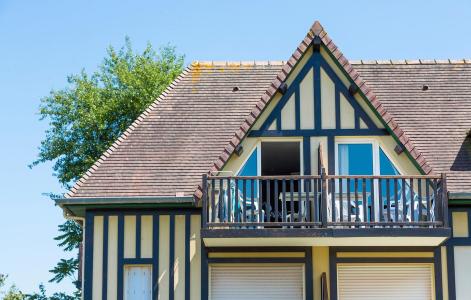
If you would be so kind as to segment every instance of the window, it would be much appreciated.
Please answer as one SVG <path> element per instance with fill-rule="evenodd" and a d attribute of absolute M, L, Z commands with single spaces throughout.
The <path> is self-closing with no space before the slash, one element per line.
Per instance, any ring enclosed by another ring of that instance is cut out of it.
<path fill-rule="evenodd" d="M 393 163 L 381 147 L 376 141 L 361 140 L 350 140 L 352 141 L 341 142 L 337 143 L 337 174 L 342 175 L 400 175 L 400 173 Z M 360 179 L 355 190 L 355 181 L 351 180 L 348 188 L 346 181 L 342 181 L 342 194 L 349 190 L 351 192 L 357 190 L 360 195 L 359 206 L 366 204 L 369 208 L 374 205 L 377 212 L 380 206 L 385 207 L 388 197 L 388 190 L 390 199 L 394 199 L 395 196 L 402 201 L 402 181 L 398 181 L 398 186 L 395 190 L 393 180 L 389 180 L 389 189 L 386 180 L 381 180 L 381 195 L 378 195 L 378 183 L 375 183 L 375 192 L 376 190 L 375 201 L 371 200 L 372 191 L 371 180 L 367 180 L 363 181 Z M 410 191 L 408 183 L 406 181 L 405 189 L 406 197 L 406 201 L 410 201 Z M 365 191 L 365 204 L 363 202 L 362 195 Z M 352 205 L 353 214 L 356 208 Z M 372 211 L 368 210 L 368 217 Z M 338 182 L 336 188 L 339 192 Z M 395 191 L 399 194 L 394 195 Z M 363 213 L 359 213 L 360 217 Z"/>
<path fill-rule="evenodd" d="M 380 146 L 379 153 L 380 171 L 380 175 L 400 175 L 399 171 L 397 169 L 386 155 L 381 147 Z"/>
<path fill-rule="evenodd" d="M 338 167 L 340 175 L 373 175 L 373 144 L 338 144 Z"/>
<path fill-rule="evenodd" d="M 250 155 L 247 160 L 239 171 L 237 175 L 238 176 L 255 176 L 259 175 L 258 160 L 258 153 L 259 151 L 257 146 Z M 251 185 L 247 181 L 246 183 L 246 194 L 248 199 L 250 200 L 252 193 L 252 189 Z M 253 193 L 255 198 L 257 198 L 258 192 L 258 183 L 254 184 L 254 189 Z M 243 189 L 243 183 L 241 180 L 238 184 L 238 188 L 242 193 Z"/>
<path fill-rule="evenodd" d="M 400 173 L 381 147 L 374 141 L 355 142 L 339 142 L 337 145 L 337 170 L 339 175 L 400 175 Z"/>

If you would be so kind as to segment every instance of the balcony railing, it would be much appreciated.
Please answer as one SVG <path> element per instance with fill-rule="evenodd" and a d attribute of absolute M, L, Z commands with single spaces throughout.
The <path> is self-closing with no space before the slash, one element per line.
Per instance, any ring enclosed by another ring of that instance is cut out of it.
<path fill-rule="evenodd" d="M 239 176 L 203 176 L 203 227 L 208 228 L 239 228 L 243 229 L 280 228 L 347 228 L 408 227 L 439 228 L 448 227 L 448 206 L 445 175 L 435 176 L 426 175 L 410 176 L 358 176 L 328 175 L 324 172 L 317 176 L 257 176 L 253 177 Z"/>

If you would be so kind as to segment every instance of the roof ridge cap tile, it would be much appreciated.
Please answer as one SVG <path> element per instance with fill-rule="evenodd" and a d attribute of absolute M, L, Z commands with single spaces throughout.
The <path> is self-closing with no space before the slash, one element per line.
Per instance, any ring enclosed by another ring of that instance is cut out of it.
<path fill-rule="evenodd" d="M 362 59 L 358 60 L 351 60 L 350 63 L 352 65 L 374 65 L 379 64 L 384 65 L 382 64 L 391 65 L 405 65 L 403 64 L 412 65 L 428 65 L 451 64 L 471 64 L 471 59 L 462 58 L 464 59 L 393 59 L 385 59 L 381 60 L 377 59 L 366 60 Z"/>
<path fill-rule="evenodd" d="M 194 60 L 190 65 L 190 66 L 195 67 L 205 67 L 222 66 L 226 67 L 233 66 L 281 66 L 285 64 L 287 62 L 280 60 L 252 60 L 248 61 L 244 60 L 240 61 L 229 61 L 231 60 L 223 61 L 202 61 Z"/>
<path fill-rule="evenodd" d="M 189 74 L 192 68 L 192 65 L 189 65 L 174 79 L 170 85 L 166 87 L 164 91 L 149 105 L 146 108 L 128 127 L 113 143 L 111 146 L 109 146 L 93 165 L 83 174 L 81 178 L 76 181 L 74 185 L 64 196 L 65 198 L 69 198 L 73 197 L 77 193 L 79 189 L 87 180 L 108 157 L 118 148 L 137 127 L 152 111 L 156 109 L 158 103 L 162 102 L 166 97 L 174 88 L 176 84 L 182 80 L 185 76 Z"/>

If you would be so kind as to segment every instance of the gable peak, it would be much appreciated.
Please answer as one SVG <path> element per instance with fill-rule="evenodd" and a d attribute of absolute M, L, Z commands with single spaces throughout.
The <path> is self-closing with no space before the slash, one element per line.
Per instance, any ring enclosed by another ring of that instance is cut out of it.
<path fill-rule="evenodd" d="M 324 29 L 320 22 L 317 19 L 311 27 L 311 30 L 314 35 L 316 36 L 320 35 L 320 34 Z"/>

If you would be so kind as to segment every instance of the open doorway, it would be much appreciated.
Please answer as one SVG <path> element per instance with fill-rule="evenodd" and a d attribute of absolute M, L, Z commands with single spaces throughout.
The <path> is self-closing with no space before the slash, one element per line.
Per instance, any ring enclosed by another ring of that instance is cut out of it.
<path fill-rule="evenodd" d="M 264 176 L 289 175 L 300 175 L 300 142 L 289 142 L 261 142 L 261 153 L 262 151 L 261 160 L 261 175 Z"/>
<path fill-rule="evenodd" d="M 300 142 L 291 142 L 282 141 L 278 142 L 261 142 L 261 176 L 276 176 L 283 175 L 285 176 L 300 175 L 301 167 L 300 146 Z M 283 182 L 279 180 L 274 180 L 268 185 L 262 185 L 262 195 L 270 195 L 269 199 L 263 199 L 263 208 L 265 212 L 269 212 L 266 216 L 266 221 L 280 221 L 282 214 L 282 207 L 280 198 L 279 198 L 283 188 Z M 285 190 L 288 194 L 293 193 L 298 191 L 298 180 L 289 180 L 284 182 L 284 186 Z M 298 203 L 294 203 L 294 209 L 298 211 Z"/>

